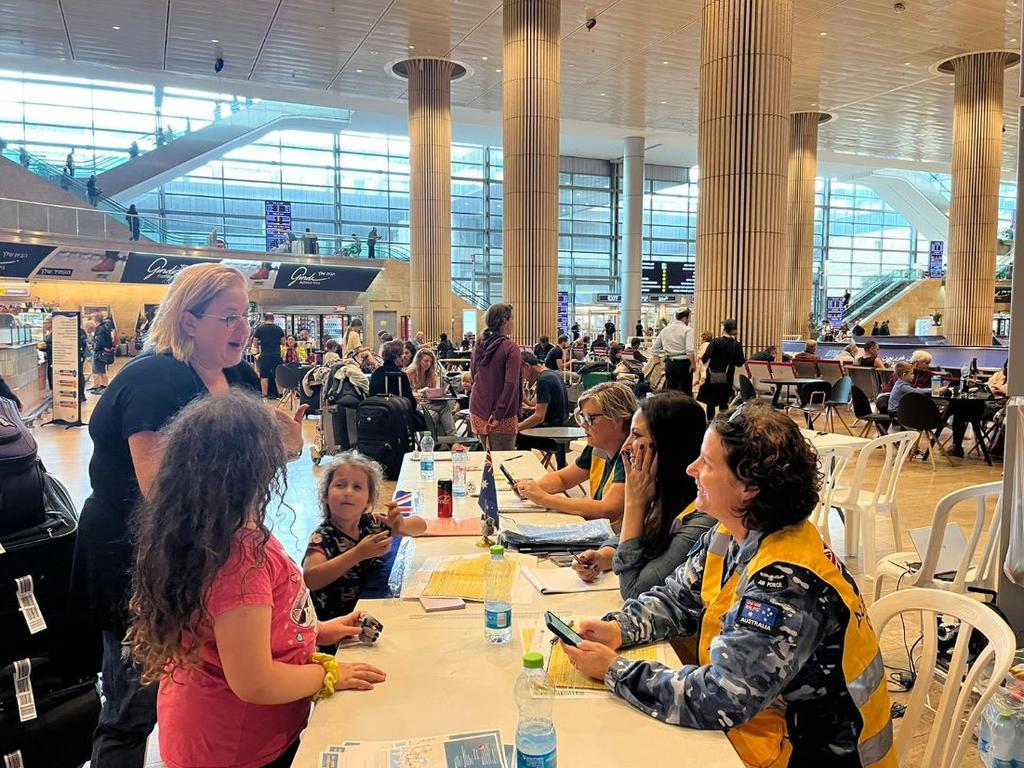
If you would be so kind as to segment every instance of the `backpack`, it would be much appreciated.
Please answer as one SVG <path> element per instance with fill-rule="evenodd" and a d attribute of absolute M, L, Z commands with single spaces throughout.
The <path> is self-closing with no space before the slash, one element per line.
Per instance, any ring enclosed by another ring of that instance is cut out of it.
<path fill-rule="evenodd" d="M 37 454 L 37 444 L 22 420 L 15 402 L 0 397 L 0 537 L 39 526 L 45 519 L 44 490 L 44 468 Z"/>
<path fill-rule="evenodd" d="M 417 411 L 406 397 L 391 394 L 388 390 L 389 378 L 385 378 L 386 394 L 367 397 L 359 403 L 356 409 L 356 429 L 358 450 L 381 464 L 386 478 L 390 480 L 397 480 L 405 453 L 413 451 L 413 436 L 416 429 Z"/>

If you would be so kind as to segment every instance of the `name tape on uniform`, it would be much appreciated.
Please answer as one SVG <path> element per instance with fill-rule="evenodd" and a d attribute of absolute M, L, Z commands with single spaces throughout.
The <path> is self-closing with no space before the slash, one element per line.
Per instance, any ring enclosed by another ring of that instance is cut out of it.
<path fill-rule="evenodd" d="M 28 626 L 30 634 L 34 634 L 46 629 L 47 626 L 34 592 L 34 586 L 32 576 L 28 575 L 16 579 L 18 602 L 22 613 Z"/>
<path fill-rule="evenodd" d="M 14 661 L 14 674 L 16 698 L 18 706 L 20 722 L 24 723 L 33 720 L 38 716 L 30 679 L 31 663 L 29 659 Z"/>
<path fill-rule="evenodd" d="M 25 768 L 23 759 L 20 750 L 4 755 L 4 768 Z"/>

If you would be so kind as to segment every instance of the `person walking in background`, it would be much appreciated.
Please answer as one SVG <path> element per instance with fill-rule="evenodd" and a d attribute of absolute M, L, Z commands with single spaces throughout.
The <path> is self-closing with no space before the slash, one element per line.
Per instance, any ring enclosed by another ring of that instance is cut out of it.
<path fill-rule="evenodd" d="M 443 332 L 439 334 L 439 342 L 437 346 L 437 354 L 439 359 L 449 358 L 456 352 L 455 347 L 449 339 L 447 333 Z"/>
<path fill-rule="evenodd" d="M 140 238 L 140 220 L 138 211 L 134 203 L 129 206 L 129 207 L 126 213 L 126 219 L 131 231 L 130 241 L 138 241 Z"/>
<path fill-rule="evenodd" d="M 614 324 L 610 319 L 604 324 L 605 334 L 606 338 L 609 343 L 614 340 L 616 329 Z"/>
<path fill-rule="evenodd" d="M 375 259 L 375 250 L 376 242 L 381 238 L 375 226 L 371 228 L 371 229 L 367 237 L 368 259 Z"/>
<path fill-rule="evenodd" d="M 27 169 L 30 167 L 30 157 L 25 147 L 21 146 L 19 153 L 19 161 L 22 166 Z"/>
<path fill-rule="evenodd" d="M 580 338 L 580 327 L 578 322 L 574 322 L 570 328 L 571 335 L 574 342 Z"/>
<path fill-rule="evenodd" d="M 140 150 L 137 141 L 132 141 L 129 147 L 129 155 L 131 159 L 137 158 L 140 154 Z"/>
<path fill-rule="evenodd" d="M 274 321 L 274 315 L 271 311 L 263 315 L 264 323 L 255 330 L 252 335 L 254 340 L 258 343 L 260 352 L 258 366 L 261 390 L 263 396 L 272 399 L 280 399 L 280 394 L 277 388 L 275 376 L 277 366 L 282 365 L 281 350 L 282 341 L 285 335 L 283 330 Z"/>
<path fill-rule="evenodd" d="M 86 188 L 88 200 L 90 204 L 94 206 L 97 205 L 100 194 L 100 190 L 97 186 L 95 174 L 92 174 L 87 181 Z"/>
<path fill-rule="evenodd" d="M 707 364 L 706 380 L 700 391 L 697 399 L 705 404 L 709 422 L 713 419 L 717 408 L 725 411 L 733 393 L 733 384 L 736 367 L 742 365 L 745 361 L 743 350 L 737 339 L 737 322 L 733 319 L 727 319 L 722 322 L 723 335 L 712 340 L 702 356 L 702 361 Z"/>
<path fill-rule="evenodd" d="M 470 399 L 470 418 L 473 431 L 491 450 L 514 450 L 522 393 L 521 379 L 522 371 L 522 353 L 519 346 L 510 337 L 513 327 L 513 307 L 509 304 L 499 303 L 490 306 L 485 315 L 485 329 L 473 349 L 470 366 L 474 386 Z"/>
<path fill-rule="evenodd" d="M 107 387 L 109 382 L 106 369 L 114 362 L 114 351 L 115 343 L 113 337 L 113 318 L 107 318 L 98 323 L 93 335 L 93 386 L 89 391 L 95 394 L 101 394 Z"/>
<path fill-rule="evenodd" d="M 870 336 L 875 336 L 879 335 L 879 324 L 877 320 L 873 322 L 873 324 Z"/>
<path fill-rule="evenodd" d="M 640 337 L 644 337 L 644 328 L 642 318 L 637 320 L 635 328 L 635 336 Z"/>
<path fill-rule="evenodd" d="M 851 292 L 847 289 L 844 294 L 843 299 L 843 305 L 845 309 L 850 303 L 851 297 Z"/>
<path fill-rule="evenodd" d="M 75 170 L 76 170 L 74 154 L 74 148 L 71 148 L 66 158 L 65 167 L 67 171 L 67 175 L 73 178 L 75 175 Z"/>
<path fill-rule="evenodd" d="M 671 377 L 678 384 L 679 390 L 688 394 L 692 394 L 693 372 L 696 368 L 696 355 L 695 332 L 690 323 L 690 308 L 684 308 L 676 313 L 674 322 L 668 325 L 660 331 L 651 348 L 652 355 L 660 361 L 665 360 L 665 373 L 668 378 L 672 368 Z"/>

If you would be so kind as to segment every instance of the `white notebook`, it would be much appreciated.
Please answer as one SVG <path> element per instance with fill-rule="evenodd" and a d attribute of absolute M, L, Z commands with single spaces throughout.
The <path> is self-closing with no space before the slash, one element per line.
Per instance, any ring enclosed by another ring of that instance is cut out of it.
<path fill-rule="evenodd" d="M 589 583 L 582 581 L 572 568 L 565 568 L 523 568 L 522 572 L 525 578 L 542 594 L 552 594 L 597 591 L 617 591 L 619 587 L 619 577 L 612 572 L 605 572 L 596 580 Z"/>

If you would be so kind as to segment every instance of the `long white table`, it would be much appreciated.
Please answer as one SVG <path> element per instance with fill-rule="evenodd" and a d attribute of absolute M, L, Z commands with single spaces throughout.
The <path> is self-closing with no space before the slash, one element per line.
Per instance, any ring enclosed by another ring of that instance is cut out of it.
<path fill-rule="evenodd" d="M 524 650 L 518 631 L 522 622 L 535 620 L 546 610 L 578 618 L 597 617 L 622 605 L 617 591 L 542 596 L 532 589 L 530 605 L 513 605 L 513 642 L 495 647 L 484 641 L 482 605 L 470 603 L 464 610 L 426 614 L 417 601 L 392 599 L 361 601 L 359 607 L 380 619 L 385 627 L 378 645 L 343 648 L 338 654 L 343 661 L 365 661 L 386 671 L 388 680 L 369 692 L 343 691 L 316 706 L 293 764 L 294 768 L 320 768 L 320 752 L 345 740 L 382 741 L 500 728 L 505 742 L 512 743 L 518 718 L 513 690 Z M 741 768 L 742 764 L 723 732 L 685 729 L 660 723 L 608 693 L 595 698 L 555 699 L 553 715 L 558 739 L 559 763 L 564 766 L 664 765 L 670 756 L 686 755 L 685 763 L 709 768 Z M 481 552 L 470 538 L 416 539 L 413 568 L 432 556 Z M 540 563 L 537 568 L 555 568 L 552 563 Z"/>
<path fill-rule="evenodd" d="M 847 434 L 828 432 L 819 432 L 805 429 L 801 429 L 801 434 L 808 439 L 817 450 L 821 451 L 836 448 L 848 448 L 853 449 L 854 453 L 858 452 L 872 441 L 869 439 Z"/>

